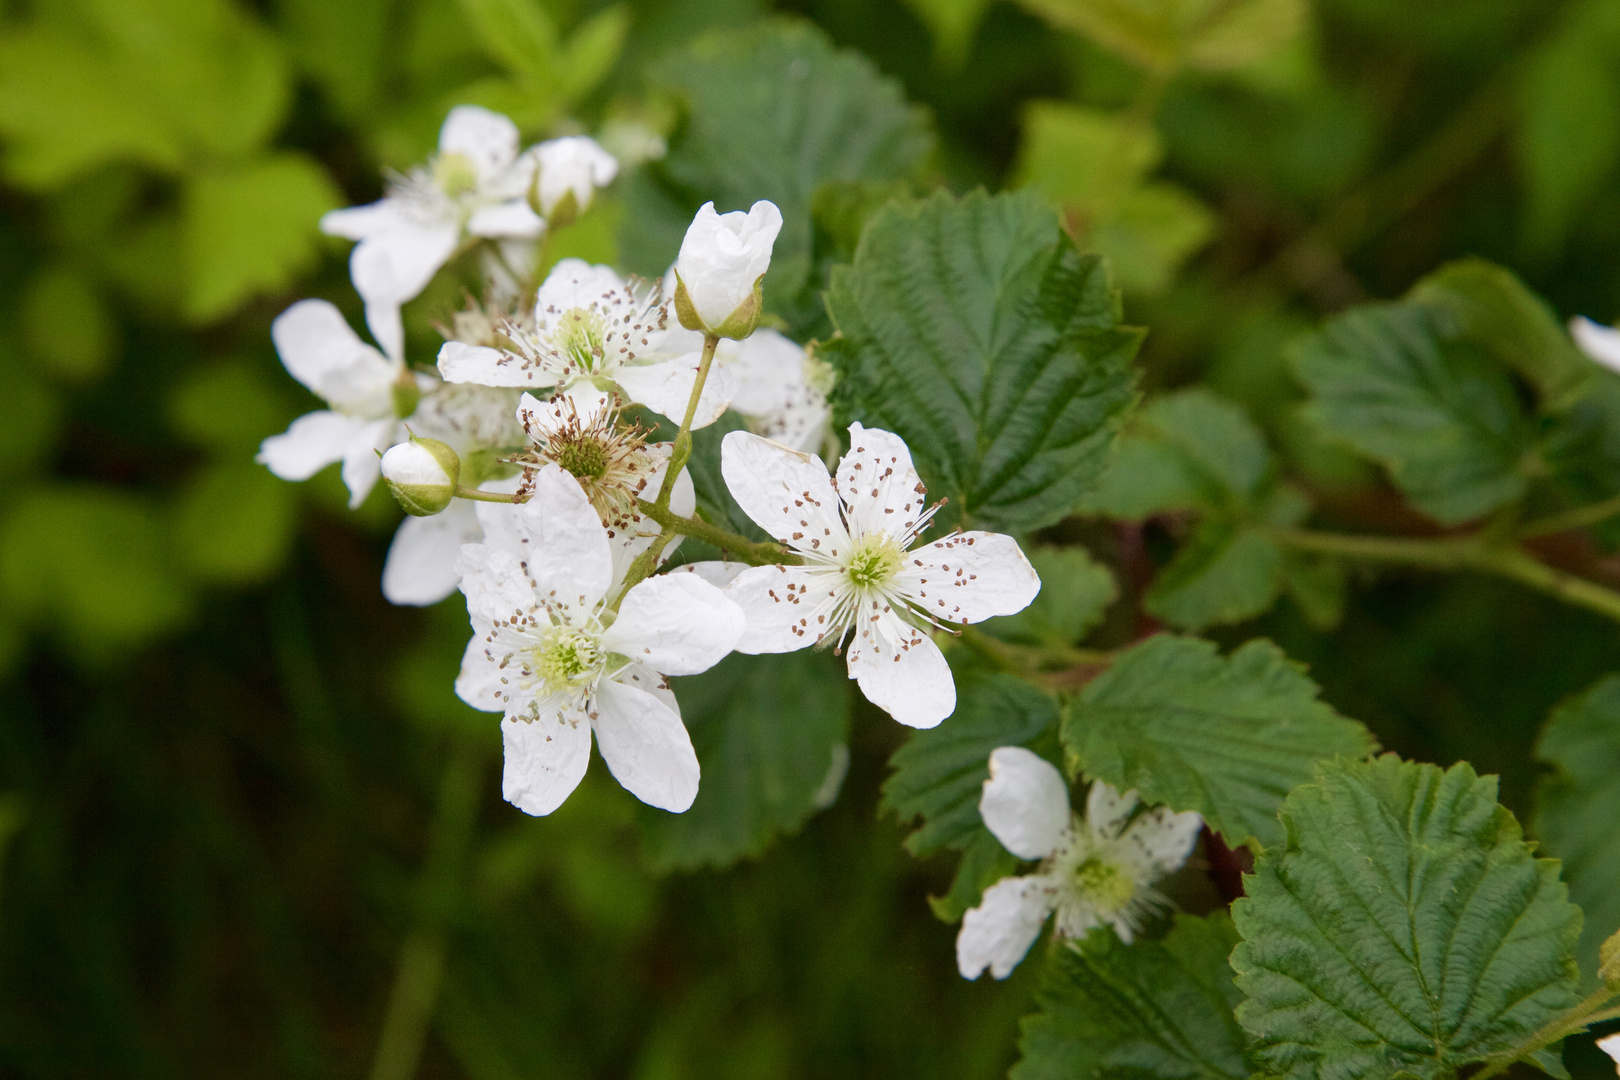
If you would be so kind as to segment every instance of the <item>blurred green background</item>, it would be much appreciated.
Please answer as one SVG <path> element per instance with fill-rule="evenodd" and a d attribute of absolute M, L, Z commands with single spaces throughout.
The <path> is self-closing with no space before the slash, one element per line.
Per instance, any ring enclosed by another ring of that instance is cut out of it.
<path fill-rule="evenodd" d="M 1446 258 L 1476 253 L 1513 267 L 1563 315 L 1620 316 L 1620 7 L 1611 0 L 1263 0 L 1174 76 L 1155 76 L 1154 41 L 1111 35 L 1097 13 L 1199 10 L 1165 0 L 819 0 L 775 7 L 758 0 L 12 0 L 0 3 L 0 814 L 0 1073 L 21 1077 L 339 1077 L 369 1071 L 386 1015 L 424 1032 L 421 1077 L 993 1077 L 1011 1065 L 1034 964 L 1004 984 L 967 984 L 954 973 L 953 932 L 924 902 L 949 884 L 949 862 L 916 862 L 899 846 L 907 827 L 876 809 L 886 761 L 904 731 L 860 703 L 852 713 L 849 773 L 831 810 L 781 814 L 714 856 L 670 857 L 670 840 L 599 767 L 553 819 L 528 819 L 499 799 L 499 729 L 449 691 L 467 632 L 459 597 L 429 610 L 389 608 L 377 585 L 397 511 L 381 488 L 352 515 L 334 470 L 296 487 L 252 464 L 256 444 L 313 403 L 280 369 L 267 328 L 291 300 L 322 295 L 357 317 L 343 246 L 318 235 L 321 212 L 380 195 L 383 168 L 405 168 L 429 152 L 446 109 L 466 100 L 509 111 L 530 137 L 589 130 L 619 152 L 664 140 L 670 158 L 629 171 L 556 248 L 645 271 L 667 265 L 687 202 L 749 197 L 751 146 L 688 121 L 771 92 L 705 78 L 740 28 L 774 17 L 813 22 L 796 48 L 857 50 L 856 73 L 914 102 L 915 153 L 885 174 L 799 184 L 796 289 L 766 298 L 802 335 L 828 332 L 816 300 L 827 266 L 850 251 L 865 207 L 904 189 L 1034 186 L 1062 208 L 1075 233 L 1114 258 L 1129 321 L 1150 328 L 1143 361 L 1149 391 L 1202 381 L 1248 408 L 1333 521 L 1399 530 L 1412 518 L 1376 476 L 1302 426 L 1284 348 L 1323 315 L 1365 298 L 1394 296 Z M 1218 636 L 1233 643 L 1264 632 L 1311 666 L 1329 701 L 1409 756 L 1502 773 L 1505 801 L 1522 813 L 1536 777 L 1529 747 L 1548 708 L 1613 665 L 1614 626 L 1496 582 L 1394 575 L 1359 584 L 1340 629 L 1324 635 L 1290 607 Z M 1129 639 L 1134 598 L 1171 545 L 1150 527 L 1064 526 L 1120 571 L 1126 611 L 1100 633 Z M 427 361 L 459 288 L 453 276 L 407 309 L 411 360 Z"/>

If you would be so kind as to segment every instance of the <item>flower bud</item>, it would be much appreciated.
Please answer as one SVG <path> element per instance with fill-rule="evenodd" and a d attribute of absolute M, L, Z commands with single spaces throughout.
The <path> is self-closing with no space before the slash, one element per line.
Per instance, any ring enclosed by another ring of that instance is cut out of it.
<path fill-rule="evenodd" d="M 677 283 L 675 301 L 676 314 L 684 328 L 733 339 L 747 338 L 757 324 L 761 308 L 761 281 L 769 266 L 773 244 L 783 224 L 778 207 L 767 201 L 759 201 L 747 212 L 716 213 L 712 201 L 699 210 L 683 240 L 675 268 Z"/>
<path fill-rule="evenodd" d="M 460 461 L 454 450 L 441 441 L 412 436 L 409 441 L 393 446 L 382 456 L 381 469 L 383 479 L 396 499 L 407 513 L 416 516 L 430 516 L 441 512 L 448 507 L 456 492 L 460 473 Z"/>
<path fill-rule="evenodd" d="M 618 172 L 618 162 L 592 139 L 584 136 L 571 136 L 548 141 L 534 148 L 535 172 L 529 195 L 530 207 L 547 220 L 551 227 L 560 227 L 569 223 L 590 205 L 595 190 L 611 182 Z"/>

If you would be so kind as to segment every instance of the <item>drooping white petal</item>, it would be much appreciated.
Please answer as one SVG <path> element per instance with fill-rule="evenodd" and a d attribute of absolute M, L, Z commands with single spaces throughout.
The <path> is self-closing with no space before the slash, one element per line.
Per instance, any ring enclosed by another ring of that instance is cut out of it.
<path fill-rule="evenodd" d="M 506 712 L 508 707 L 504 696 L 509 684 L 498 657 L 491 657 L 488 641 L 493 629 L 490 621 L 474 614 L 471 619 L 474 634 L 464 651 L 461 667 L 454 685 L 458 697 L 473 708 L 489 712 Z"/>
<path fill-rule="evenodd" d="M 396 442 L 402 432 L 400 422 L 390 417 L 368 423 L 361 428 L 346 450 L 340 475 L 350 492 L 349 508 L 354 510 L 363 503 L 381 475 L 379 454 Z"/>
<path fill-rule="evenodd" d="M 936 726 L 955 710 L 956 696 L 951 670 L 938 646 L 926 635 L 918 634 L 898 643 L 888 635 L 879 633 L 865 639 L 858 637 L 852 641 L 848 653 L 848 671 L 869 701 L 883 709 L 898 721 L 911 727 L 928 728 Z M 857 613 L 857 625 L 866 614 Z"/>
<path fill-rule="evenodd" d="M 797 548 L 814 550 L 828 555 L 848 547 L 848 536 L 838 515 L 838 502 L 825 464 L 812 455 L 801 453 L 744 431 L 729 432 L 722 441 L 722 475 L 731 494 L 743 511 L 770 535 Z"/>
<path fill-rule="evenodd" d="M 913 528 L 926 506 L 926 495 L 906 444 L 897 436 L 881 429 L 868 429 L 856 422 L 849 427 L 850 449 L 840 460 L 837 473 L 837 490 L 846 505 L 851 535 L 859 536 L 871 532 L 880 532 L 898 538 Z"/>
<path fill-rule="evenodd" d="M 547 464 L 535 472 L 532 497 L 517 510 L 521 527 L 530 537 L 529 570 L 535 581 L 535 592 L 542 600 L 553 600 L 579 608 L 590 608 L 603 598 L 612 582 L 612 558 L 608 536 L 585 493 L 575 478 L 555 464 Z"/>
<path fill-rule="evenodd" d="M 535 214 L 525 199 L 513 199 L 479 208 L 471 215 L 467 224 L 467 231 L 470 235 L 489 238 L 533 239 L 541 235 L 545 228 L 545 220 Z"/>
<path fill-rule="evenodd" d="M 459 579 L 456 564 L 462 545 L 477 543 L 483 536 L 472 501 L 457 499 L 439 514 L 426 517 L 407 516 L 397 530 L 386 557 L 382 578 L 382 589 L 385 599 L 396 605 L 422 606 L 436 603 L 455 593 Z"/>
<path fill-rule="evenodd" d="M 1021 611 L 1033 600 L 1040 588 L 1040 579 L 1014 539 L 1004 534 L 975 531 L 955 534 L 908 552 L 896 585 L 934 619 L 963 625 Z"/>
<path fill-rule="evenodd" d="M 561 714 L 554 710 L 540 710 L 536 719 L 508 717 L 501 724 L 504 749 L 502 793 L 506 800 L 530 815 L 543 816 L 557 809 L 579 784 L 588 768 L 592 729 L 583 713 Z"/>
<path fill-rule="evenodd" d="M 1192 851 L 1203 826 L 1202 817 L 1195 811 L 1176 813 L 1161 805 L 1145 812 L 1130 823 L 1119 840 L 1136 862 L 1154 878 L 1161 877 L 1180 868 Z"/>
<path fill-rule="evenodd" d="M 1121 794 L 1112 786 L 1102 781 L 1093 781 L 1087 800 L 1086 823 L 1093 833 L 1100 838 L 1110 839 L 1119 835 L 1125 824 L 1138 805 L 1139 799 L 1135 789 Z"/>
<path fill-rule="evenodd" d="M 520 554 L 506 547 L 485 543 L 463 545 L 454 566 L 466 598 L 469 613 L 474 619 L 492 623 L 501 622 L 528 611 L 534 605 L 534 593 L 520 559 Z"/>
<path fill-rule="evenodd" d="M 747 628 L 735 650 L 747 654 L 782 653 L 816 645 L 827 635 L 840 633 L 842 628 L 828 623 L 825 613 L 818 615 L 814 609 L 829 599 L 828 593 L 836 581 L 834 573 L 800 566 L 769 565 L 743 569 L 725 590 L 746 616 Z"/>
<path fill-rule="evenodd" d="M 359 242 L 351 254 L 350 267 L 353 285 L 367 304 L 399 305 L 416 297 L 448 259 L 458 243 L 460 228 L 454 220 L 429 218 L 401 214 L 393 227 L 374 232 Z"/>
<path fill-rule="evenodd" d="M 306 480 L 327 465 L 343 460 L 349 444 L 359 437 L 368 422 L 361 419 L 329 411 L 319 411 L 306 414 L 294 420 L 285 433 L 264 439 L 255 460 L 265 465 L 279 478 L 294 481 Z"/>
<path fill-rule="evenodd" d="M 1613 371 L 1620 372 L 1620 329 L 1599 324 L 1583 316 L 1578 316 L 1570 320 L 1569 332 L 1582 352 L 1596 362 Z"/>
<path fill-rule="evenodd" d="M 322 300 L 306 299 L 293 304 L 272 322 L 271 335 L 285 368 L 295 379 L 335 407 L 355 412 L 371 412 L 390 404 L 390 388 L 395 376 L 395 367 L 374 348 L 363 342 L 334 305 Z"/>
<path fill-rule="evenodd" d="M 555 384 L 555 373 L 545 367 L 525 362 L 523 357 L 498 349 L 451 340 L 442 346 L 438 358 L 438 371 L 448 383 L 472 383 L 495 387 L 545 388 Z"/>
<path fill-rule="evenodd" d="M 697 795 L 701 770 L 688 734 L 678 713 L 657 695 L 619 681 L 605 680 L 597 689 L 597 711 L 594 723 L 601 756 L 619 783 L 646 804 L 679 813 L 689 808 Z"/>
<path fill-rule="evenodd" d="M 602 636 L 602 645 L 611 652 L 625 655 L 666 675 L 688 675 L 705 671 L 725 657 L 737 644 L 747 624 L 742 610 L 717 587 L 693 575 L 660 575 L 643 580 L 630 589 L 619 606 L 618 617 Z"/>
<path fill-rule="evenodd" d="M 989 760 L 990 778 L 985 781 L 979 807 L 983 822 L 1009 852 L 1023 859 L 1041 859 L 1051 854 L 1070 825 L 1070 809 L 1067 784 L 1056 767 L 1027 748 L 1006 745 L 993 751 Z"/>
<path fill-rule="evenodd" d="M 1005 979 L 1029 951 L 1052 908 L 1055 886 L 1045 876 L 1034 875 L 1025 877 L 1004 878 L 985 890 L 979 906 L 965 913 L 957 942 L 958 971 L 967 979 L 975 979 L 988 967 L 994 978 Z"/>
<path fill-rule="evenodd" d="M 648 364 L 629 363 L 617 366 L 611 373 L 628 398 L 680 423 L 684 418 L 696 380 L 700 357 L 696 353 Z M 735 376 L 726 369 L 711 367 L 691 425 L 694 429 L 707 426 L 719 418 L 729 406 L 735 389 Z"/>
<path fill-rule="evenodd" d="M 518 155 L 520 135 L 517 127 L 508 117 L 477 106 L 461 105 L 452 109 L 441 128 L 439 139 L 440 154 L 455 153 L 465 156 L 472 165 L 481 183 L 487 182 L 512 165 Z"/>

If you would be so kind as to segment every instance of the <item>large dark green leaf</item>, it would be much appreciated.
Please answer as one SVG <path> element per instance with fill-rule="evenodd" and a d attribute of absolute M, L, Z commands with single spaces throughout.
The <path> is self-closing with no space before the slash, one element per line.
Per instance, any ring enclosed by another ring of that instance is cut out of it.
<path fill-rule="evenodd" d="M 841 422 L 853 420 L 894 431 L 906 440 L 931 496 L 950 498 L 949 518 L 1001 529 L 1024 530 L 1051 524 L 1066 515 L 1101 472 L 1118 423 L 1132 400 L 1131 360 L 1141 335 L 1120 326 L 1119 301 L 1100 258 L 1080 254 L 1041 201 L 1029 194 L 990 196 L 978 191 L 960 200 L 941 192 L 924 201 L 892 205 L 867 225 L 852 266 L 836 269 L 826 304 L 841 335 L 820 351 L 840 375 L 832 398 Z"/>
<path fill-rule="evenodd" d="M 1271 1073 L 1297 1080 L 1393 1076 L 1451 1077 L 1458 1067 L 1508 1049 L 1576 1001 L 1577 970 L 1572 952 L 1582 915 L 1567 899 L 1556 861 L 1535 858 L 1512 815 L 1497 803 L 1495 777 L 1481 778 L 1465 763 L 1444 770 L 1386 756 L 1373 761 L 1324 764 L 1316 782 L 1295 789 L 1284 806 L 1287 846 L 1262 854 L 1233 913 L 1243 940 L 1231 957 L 1245 1001 L 1236 1013 L 1257 1040 L 1256 1054 Z M 1550 1056 L 1537 1062 L 1558 1069 Z"/>

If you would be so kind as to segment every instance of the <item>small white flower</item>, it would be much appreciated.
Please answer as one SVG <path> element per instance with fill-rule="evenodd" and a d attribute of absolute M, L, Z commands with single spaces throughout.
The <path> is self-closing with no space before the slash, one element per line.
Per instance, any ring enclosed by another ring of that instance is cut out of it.
<path fill-rule="evenodd" d="M 1596 1041 L 1596 1046 L 1615 1061 L 1617 1074 L 1620 1074 L 1620 1033 L 1614 1033 Z"/>
<path fill-rule="evenodd" d="M 931 626 L 970 623 L 1023 610 L 1039 591 L 1040 579 L 1011 536 L 977 531 L 955 533 L 931 544 L 912 547 L 935 511 L 925 508 L 925 492 L 904 442 L 896 434 L 851 424 L 851 450 L 840 460 L 835 483 L 822 460 L 745 432 L 730 432 L 722 442 L 722 474 L 732 496 L 755 523 L 803 557 L 804 565 L 750 567 L 727 590 L 748 615 L 750 629 L 737 650 L 747 653 L 785 652 L 850 637 L 847 669 L 868 699 L 908 726 L 933 727 L 955 710 L 955 689 L 949 665 L 926 631 Z"/>
<path fill-rule="evenodd" d="M 746 213 L 739 211 L 719 215 L 710 201 L 699 210 L 684 237 L 674 268 L 698 316 L 706 328 L 717 330 L 727 323 L 740 306 L 753 299 L 757 283 L 768 269 L 775 240 L 783 224 L 779 209 L 771 202 L 759 201 Z"/>
<path fill-rule="evenodd" d="M 448 381 L 530 389 L 555 388 L 558 393 L 580 397 L 582 411 L 613 390 L 678 422 L 683 419 L 699 365 L 702 338 L 671 324 L 668 307 L 651 284 L 623 281 L 611 268 L 569 258 L 558 263 L 538 292 L 532 329 L 508 323 L 502 329 L 512 348 L 495 348 L 451 340 L 439 353 L 439 370 Z M 711 370 L 692 426 L 701 428 L 717 419 L 731 401 L 735 377 L 721 367 Z"/>
<path fill-rule="evenodd" d="M 822 363 L 808 356 L 805 349 L 776 331 L 762 327 L 743 340 L 722 339 L 716 349 L 715 362 L 729 370 L 736 379 L 736 391 L 730 406 L 748 420 L 751 431 L 801 452 L 816 453 L 826 440 L 831 413 L 824 391 L 810 375 L 810 366 Z"/>
<path fill-rule="evenodd" d="M 1620 329 L 1599 324 L 1583 316 L 1578 316 L 1570 320 L 1569 331 L 1580 350 L 1591 359 L 1612 371 L 1620 372 Z"/>
<path fill-rule="evenodd" d="M 745 617 L 721 591 L 692 574 L 654 576 L 632 587 L 614 612 L 604 603 L 616 586 L 608 536 L 580 485 L 559 467 L 550 464 L 536 473 L 533 498 L 518 508 L 519 552 L 495 545 L 468 545 L 461 554 L 462 584 L 475 632 L 455 686 L 461 698 L 479 709 L 505 713 L 503 796 L 529 814 L 544 815 L 556 809 L 579 783 L 588 762 L 593 729 L 603 759 L 619 782 L 645 803 L 677 812 L 687 809 L 696 795 L 700 768 L 665 675 L 695 674 L 711 667 L 729 652 L 745 628 Z"/>
<path fill-rule="evenodd" d="M 530 151 L 536 161 L 538 197 L 541 213 L 549 218 L 564 196 L 571 193 L 575 202 L 574 213 L 583 213 L 591 203 L 594 191 L 612 182 L 618 172 L 619 162 L 591 138 L 584 136 L 569 136 L 541 143 Z"/>
<path fill-rule="evenodd" d="M 351 492 L 351 507 L 359 507 L 380 476 L 378 454 L 405 437 L 401 420 L 408 417 L 423 389 L 431 384 L 406 373 L 403 364 L 363 342 L 333 305 L 322 300 L 303 300 L 286 309 L 272 324 L 272 337 L 284 365 L 293 377 L 328 403 L 331 409 L 309 413 L 295 420 L 285 433 L 264 439 L 256 459 L 282 479 L 304 481 L 329 464 L 342 461 L 342 478 Z"/>
<path fill-rule="evenodd" d="M 1048 915 L 1055 913 L 1055 933 L 1067 939 L 1078 939 L 1097 926 L 1108 925 L 1129 945 L 1145 917 L 1169 905 L 1152 884 L 1184 864 L 1203 824 L 1197 812 L 1174 813 L 1158 806 L 1130 819 L 1139 802 L 1134 790 L 1122 795 L 1101 780 L 1092 783 L 1084 822 L 1071 815 L 1067 785 L 1056 767 L 1023 747 L 1000 747 L 992 753 L 979 809 L 985 825 L 1014 856 L 1042 862 L 1036 874 L 1004 878 L 984 891 L 981 905 L 965 913 L 957 944 L 958 969 L 965 978 L 975 979 L 988 967 L 996 979 L 1006 978 L 1031 947 Z"/>
<path fill-rule="evenodd" d="M 366 304 L 367 320 L 375 337 L 392 356 L 400 353 L 403 337 L 398 307 L 418 295 L 466 235 L 499 239 L 534 239 L 545 225 L 525 201 L 534 161 L 519 158 L 519 132 L 508 118 L 475 106 L 459 106 L 451 110 L 441 130 L 438 154 L 426 164 L 392 180 L 387 197 L 373 204 L 330 212 L 321 219 L 324 232 L 359 241 L 351 256 L 351 278 Z"/>

